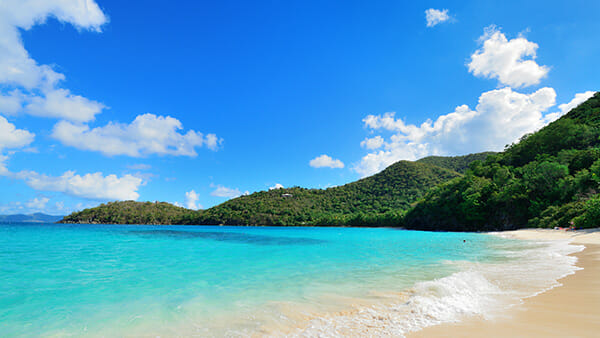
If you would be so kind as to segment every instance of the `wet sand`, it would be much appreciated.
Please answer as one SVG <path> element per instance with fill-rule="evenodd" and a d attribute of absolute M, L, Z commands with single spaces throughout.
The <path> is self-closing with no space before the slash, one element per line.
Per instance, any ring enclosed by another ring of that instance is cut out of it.
<path fill-rule="evenodd" d="M 556 240 L 569 239 L 572 243 L 585 245 L 585 250 L 574 255 L 578 258 L 577 266 L 584 269 L 559 280 L 562 285 L 533 297 L 525 299 L 523 303 L 508 309 L 494 319 L 468 318 L 458 323 L 443 324 L 426 328 L 420 331 L 411 333 L 407 337 L 600 337 L 600 229 L 577 231 L 527 229 L 522 230 L 498 233 L 498 235 L 524 239 Z"/>

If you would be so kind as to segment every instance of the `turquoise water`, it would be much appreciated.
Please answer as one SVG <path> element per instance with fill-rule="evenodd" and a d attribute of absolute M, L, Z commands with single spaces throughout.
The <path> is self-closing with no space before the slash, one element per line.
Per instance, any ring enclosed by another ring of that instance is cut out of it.
<path fill-rule="evenodd" d="M 375 292 L 402 292 L 419 282 L 444 277 L 460 270 L 460 266 L 449 262 L 473 262 L 482 263 L 506 260 L 499 247 L 511 241 L 490 235 L 457 233 L 436 233 L 387 229 L 356 228 L 139 226 L 42 224 L 38 225 L 0 225 L 0 336 L 150 334 L 174 335 L 187 334 L 216 335 L 259 332 L 267 325 L 300 325 L 289 313 L 299 309 L 315 312 L 344 310 L 345 299 L 369 301 L 378 299 Z"/>

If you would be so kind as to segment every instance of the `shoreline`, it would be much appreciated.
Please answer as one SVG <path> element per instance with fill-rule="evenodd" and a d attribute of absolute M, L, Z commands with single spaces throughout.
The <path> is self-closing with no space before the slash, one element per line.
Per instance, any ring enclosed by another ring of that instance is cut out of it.
<path fill-rule="evenodd" d="M 523 300 L 522 303 L 505 310 L 497 317 L 490 319 L 486 319 L 479 317 L 471 317 L 455 323 L 446 323 L 429 327 L 407 334 L 407 337 L 507 337 L 547 337 L 552 336 L 561 337 L 565 336 L 578 337 L 596 337 L 600 329 L 600 228 L 571 231 L 540 229 L 527 229 L 492 233 L 493 235 L 518 239 L 551 241 L 558 240 L 567 240 L 572 244 L 584 245 L 585 249 L 572 255 L 578 258 L 576 266 L 583 269 L 557 280 L 561 285 Z"/>

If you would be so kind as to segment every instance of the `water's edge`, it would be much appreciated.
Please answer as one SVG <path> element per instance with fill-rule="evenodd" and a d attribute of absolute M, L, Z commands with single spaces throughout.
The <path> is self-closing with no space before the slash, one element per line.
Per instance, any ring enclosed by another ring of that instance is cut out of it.
<path fill-rule="evenodd" d="M 389 296 L 389 302 L 370 306 L 358 307 L 345 313 L 327 314 L 319 318 L 312 319 L 308 325 L 292 332 L 292 336 L 381 336 L 396 337 L 428 327 L 445 323 L 458 322 L 475 317 L 487 319 L 505 315 L 510 308 L 522 303 L 524 299 L 536 296 L 561 285 L 559 280 L 582 269 L 576 266 L 577 258 L 573 254 L 584 250 L 585 246 L 570 244 L 570 240 L 541 241 L 510 239 L 520 241 L 528 247 L 520 251 L 512 251 L 516 259 L 510 262 L 493 264 L 462 262 L 448 262 L 463 265 L 462 270 L 445 277 L 429 281 L 419 282 L 403 292 Z M 493 233 L 488 235 L 506 238 L 500 233 Z"/>

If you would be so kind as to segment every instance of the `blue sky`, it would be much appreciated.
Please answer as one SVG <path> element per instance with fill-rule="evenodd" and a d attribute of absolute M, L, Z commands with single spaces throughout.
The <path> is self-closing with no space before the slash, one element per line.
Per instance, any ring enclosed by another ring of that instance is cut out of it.
<path fill-rule="evenodd" d="M 211 207 L 237 195 L 282 186 L 325 187 L 343 184 L 377 172 L 396 161 L 417 159 L 429 155 L 458 155 L 487 150 L 500 150 L 523 134 L 537 130 L 598 90 L 600 43 L 599 3 L 594 1 L 465 1 L 461 2 L 341 1 L 205 1 L 7 0 L 0 3 L 0 185 L 0 213 L 45 212 L 58 215 L 112 200 L 166 201 L 195 208 Z"/>

